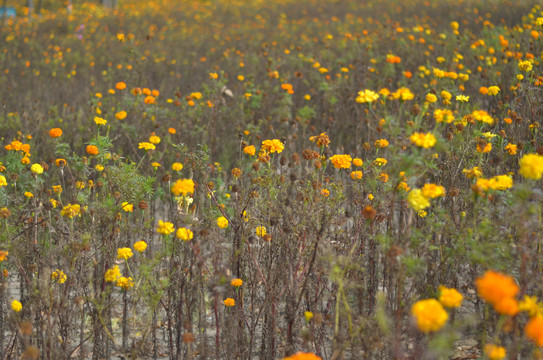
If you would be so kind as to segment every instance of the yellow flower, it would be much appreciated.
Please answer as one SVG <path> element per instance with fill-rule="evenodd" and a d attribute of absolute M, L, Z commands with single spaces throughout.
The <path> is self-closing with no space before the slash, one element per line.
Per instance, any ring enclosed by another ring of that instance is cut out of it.
<path fill-rule="evenodd" d="M 519 70 L 525 72 L 529 72 L 532 70 L 533 66 L 533 62 L 530 60 L 527 60 L 519 62 L 518 66 Z"/>
<path fill-rule="evenodd" d="M 139 143 L 139 149 L 151 150 L 155 150 L 156 148 L 154 144 L 147 142 L 143 142 Z"/>
<path fill-rule="evenodd" d="M 175 231 L 173 223 L 167 222 L 165 222 L 161 220 L 159 220 L 157 231 L 158 233 L 166 236 L 174 232 Z"/>
<path fill-rule="evenodd" d="M 422 133 L 414 132 L 410 137 L 410 142 L 420 147 L 427 148 L 433 147 L 436 143 L 436 139 L 434 135 L 431 133 Z"/>
<path fill-rule="evenodd" d="M 161 138 L 160 137 L 155 135 L 151 135 L 149 139 L 149 142 L 156 145 L 157 143 L 158 145 L 161 141 Z"/>
<path fill-rule="evenodd" d="M 350 175 L 353 180 L 358 180 L 362 178 L 363 176 L 363 175 L 362 171 L 352 171 Z"/>
<path fill-rule="evenodd" d="M 127 260 L 133 256 L 133 253 L 131 249 L 127 247 L 123 248 L 118 248 L 117 260 L 118 259 L 122 259 Z"/>
<path fill-rule="evenodd" d="M 120 111 L 116 113 L 115 116 L 116 119 L 121 120 L 125 119 L 127 116 L 127 112 L 125 111 Z"/>
<path fill-rule="evenodd" d="M 344 155 L 333 155 L 330 159 L 335 168 L 340 169 L 344 168 L 346 169 L 351 167 L 351 163 L 352 159 L 350 155 Z"/>
<path fill-rule="evenodd" d="M 508 143 L 504 150 L 507 150 L 510 155 L 514 155 L 518 152 L 517 151 L 518 148 L 516 144 Z"/>
<path fill-rule="evenodd" d="M 389 146 L 389 144 L 388 140 L 384 139 L 377 139 L 374 144 L 376 148 L 385 148 Z"/>
<path fill-rule="evenodd" d="M 354 158 L 352 161 L 353 166 L 360 167 L 364 164 L 363 163 L 362 159 L 358 158 Z"/>
<path fill-rule="evenodd" d="M 195 185 L 192 179 L 179 179 L 173 184 L 171 188 L 171 192 L 176 196 L 179 196 L 181 193 L 184 197 L 185 196 L 190 193 L 190 194 L 194 193 L 195 187 Z"/>
<path fill-rule="evenodd" d="M 233 286 L 237 288 L 241 287 L 243 283 L 242 279 L 237 278 L 232 280 L 231 281 L 231 286 Z"/>
<path fill-rule="evenodd" d="M 1 175 L 0 176 L 0 187 L 5 186 L 7 186 L 7 181 L 5 177 Z"/>
<path fill-rule="evenodd" d="M 67 279 L 67 277 L 63 271 L 58 269 L 56 269 L 56 270 L 52 272 L 51 278 L 52 280 L 56 280 L 59 284 L 63 284 Z"/>
<path fill-rule="evenodd" d="M 461 95 L 457 95 L 456 98 L 457 101 L 462 102 L 468 102 L 469 100 L 469 96 Z"/>
<path fill-rule="evenodd" d="M 127 202 L 123 202 L 121 206 L 124 211 L 127 212 L 133 212 L 134 205 Z"/>
<path fill-rule="evenodd" d="M 379 95 L 373 91 L 366 89 L 362 91 L 359 91 L 356 100 L 357 103 L 370 103 L 378 99 Z"/>
<path fill-rule="evenodd" d="M 422 195 L 427 198 L 434 198 L 442 196 L 446 195 L 445 194 L 445 190 L 443 186 L 441 186 L 434 184 L 425 184 L 422 189 Z"/>
<path fill-rule="evenodd" d="M 60 185 L 53 185 L 52 188 L 54 193 L 59 194 L 63 193 L 62 192 L 62 186 Z"/>
<path fill-rule="evenodd" d="M 313 313 L 309 311 L 305 311 L 304 313 L 304 317 L 307 323 L 309 323 L 314 316 L 314 314 Z"/>
<path fill-rule="evenodd" d="M 309 140 L 317 144 L 317 146 L 321 147 L 323 146 L 328 147 L 329 143 L 330 145 L 330 140 L 326 132 L 324 132 L 317 136 L 311 136 Z"/>
<path fill-rule="evenodd" d="M 142 241 L 135 242 L 133 246 L 135 250 L 141 253 L 142 252 L 147 248 L 147 243 L 145 241 L 141 240 Z"/>
<path fill-rule="evenodd" d="M 500 360 L 505 358 L 506 356 L 506 352 L 505 348 L 494 344 L 486 344 L 484 348 L 484 352 L 489 359 L 492 360 Z"/>
<path fill-rule="evenodd" d="M 478 178 L 482 176 L 482 171 L 479 167 L 475 167 L 471 169 L 463 169 L 463 172 L 467 178 L 471 179 L 474 178 Z"/>
<path fill-rule="evenodd" d="M 263 226 L 258 226 L 255 231 L 256 235 L 260 237 L 264 237 L 266 235 L 267 231 L 265 227 Z"/>
<path fill-rule="evenodd" d="M 416 321 L 416 324 L 419 330 L 425 333 L 434 332 L 440 330 L 444 326 L 448 319 L 448 315 L 441 304 L 436 299 L 426 299 L 415 302 L 411 309 L 411 313 L 414 317 Z"/>
<path fill-rule="evenodd" d="M 321 190 L 320 194 L 325 197 L 328 197 L 330 195 L 330 191 L 327 189 L 321 189 Z"/>
<path fill-rule="evenodd" d="M 227 227 L 228 227 L 229 222 L 228 221 L 225 217 L 221 216 L 222 217 L 218 217 L 216 222 L 217 222 L 218 227 L 223 229 Z"/>
<path fill-rule="evenodd" d="M 114 268 L 110 269 L 107 270 L 105 274 L 105 281 L 108 282 L 115 282 L 121 275 L 120 270 L 118 265 L 115 265 Z"/>
<path fill-rule="evenodd" d="M 523 311 L 527 312 L 530 317 L 540 316 L 543 315 L 543 304 L 539 302 L 538 303 L 538 299 L 535 295 L 531 297 L 527 295 L 524 295 L 524 299 L 519 302 L 519 311 Z"/>
<path fill-rule="evenodd" d="M 193 239 L 193 232 L 189 229 L 182 227 L 183 228 L 179 228 L 176 233 L 177 238 L 178 238 L 184 241 L 189 241 Z"/>
<path fill-rule="evenodd" d="M 414 95 L 408 88 L 402 87 L 392 94 L 392 97 L 395 99 L 400 99 L 401 101 L 405 101 L 412 100 L 414 97 Z"/>
<path fill-rule="evenodd" d="M 434 118 L 438 123 L 441 122 L 450 123 L 454 120 L 454 116 L 452 111 L 448 109 L 436 109 L 434 112 Z"/>
<path fill-rule="evenodd" d="M 262 148 L 266 150 L 270 153 L 274 153 L 275 152 L 280 153 L 283 151 L 284 147 L 283 143 L 279 140 L 278 139 L 275 139 L 271 140 L 264 140 L 262 143 Z"/>
<path fill-rule="evenodd" d="M 487 88 L 489 89 L 488 90 L 487 94 L 491 96 L 494 96 L 498 94 L 500 90 L 501 89 L 497 86 L 491 86 Z"/>
<path fill-rule="evenodd" d="M 175 171 L 181 171 L 183 168 L 183 164 L 176 162 L 172 164 L 172 170 Z"/>
<path fill-rule="evenodd" d="M 249 155 L 251 156 L 255 155 L 256 151 L 255 146 L 251 145 L 247 146 L 243 149 L 243 151 L 244 153 Z"/>
<path fill-rule="evenodd" d="M 482 153 L 489 153 L 492 149 L 492 144 L 490 143 L 486 143 L 482 148 L 480 144 L 477 144 L 476 149 L 477 152 Z"/>
<path fill-rule="evenodd" d="M 519 174 L 526 178 L 537 180 L 541 179 L 543 172 L 543 156 L 533 153 L 523 155 L 519 162 L 520 166 Z"/>
<path fill-rule="evenodd" d="M 434 94 L 430 93 L 426 95 L 425 100 L 429 103 L 433 103 L 437 101 L 437 96 Z"/>
<path fill-rule="evenodd" d="M 19 301 L 15 300 L 13 300 L 11 304 L 12 310 L 16 312 L 20 312 L 22 309 L 22 305 Z"/>
<path fill-rule="evenodd" d="M 69 204 L 65 206 L 64 206 L 62 210 L 61 211 L 61 215 L 64 216 L 65 216 L 71 219 L 74 217 L 79 215 L 80 217 L 80 205 L 78 204 Z"/>
<path fill-rule="evenodd" d="M 382 158 L 376 158 L 373 163 L 375 165 L 379 167 L 386 165 L 388 161 L 386 159 Z"/>
<path fill-rule="evenodd" d="M 94 120 L 97 125 L 103 125 L 107 124 L 107 120 L 104 119 L 100 117 L 94 117 Z"/>
<path fill-rule="evenodd" d="M 44 170 L 42 166 L 39 164 L 33 164 L 30 169 L 32 173 L 37 174 L 42 174 Z"/>
<path fill-rule="evenodd" d="M 117 280 L 116 285 L 116 286 L 121 288 L 125 290 L 127 290 L 134 286 L 133 279 L 130 277 L 121 277 Z"/>
<path fill-rule="evenodd" d="M 421 189 L 413 189 L 413 190 L 409 192 L 408 197 L 407 199 L 410 205 L 414 210 L 418 212 L 430 206 L 430 203 L 427 197 L 423 196 L 422 191 Z"/>
<path fill-rule="evenodd" d="M 228 298 L 223 301 L 223 302 L 226 307 L 233 307 L 235 304 L 235 300 L 232 298 Z"/>
<path fill-rule="evenodd" d="M 155 170 L 159 168 L 157 167 L 162 167 L 160 166 L 162 165 L 157 162 L 152 162 L 151 164 L 152 166 Z"/>
<path fill-rule="evenodd" d="M 3 262 L 7 257 L 9 253 L 8 251 L 0 251 L 0 262 Z"/>
<path fill-rule="evenodd" d="M 439 302 L 444 306 L 450 308 L 456 308 L 460 306 L 463 300 L 463 295 L 453 288 L 447 288 L 443 286 L 439 286 Z"/>

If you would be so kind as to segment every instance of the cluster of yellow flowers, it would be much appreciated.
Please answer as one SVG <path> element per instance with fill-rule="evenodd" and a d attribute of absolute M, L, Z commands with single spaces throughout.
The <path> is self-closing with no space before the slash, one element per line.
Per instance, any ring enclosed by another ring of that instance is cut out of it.
<path fill-rule="evenodd" d="M 463 299 L 463 297 L 456 289 L 440 286 L 439 293 L 440 291 L 439 300 L 433 299 L 428 299 L 420 300 L 413 304 L 411 311 L 419 330 L 425 333 L 434 332 L 440 330 L 446 323 L 449 317 L 447 312 L 443 307 L 455 308 L 461 306 Z"/>
<path fill-rule="evenodd" d="M 434 184 L 425 184 L 422 189 L 414 189 L 409 192 L 407 199 L 410 205 L 415 211 L 419 212 L 423 210 L 431 205 L 430 199 L 440 197 L 445 195 L 445 190 L 443 186 Z"/>

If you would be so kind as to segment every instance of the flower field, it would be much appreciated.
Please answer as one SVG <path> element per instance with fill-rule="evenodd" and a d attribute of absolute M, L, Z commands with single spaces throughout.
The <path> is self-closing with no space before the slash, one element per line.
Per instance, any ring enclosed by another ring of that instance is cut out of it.
<path fill-rule="evenodd" d="M 113 9 L 92 1 L 57 2 L 41 0 L 31 9 L 11 0 L 18 16 L 0 19 L 0 359 L 331 359 L 543 359 L 543 133 L 543 7 L 534 0 L 347 1 L 327 0 L 242 0 L 119 1 Z"/>

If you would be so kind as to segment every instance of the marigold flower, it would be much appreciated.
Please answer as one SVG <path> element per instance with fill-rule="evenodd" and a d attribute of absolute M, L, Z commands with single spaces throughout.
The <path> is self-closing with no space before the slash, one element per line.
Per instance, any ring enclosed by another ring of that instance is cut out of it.
<path fill-rule="evenodd" d="M 379 167 L 386 165 L 388 161 L 386 159 L 382 158 L 376 158 L 373 163 L 375 165 Z"/>
<path fill-rule="evenodd" d="M 175 231 L 173 223 L 167 222 L 165 222 L 159 219 L 157 231 L 158 233 L 166 236 L 174 232 Z"/>
<path fill-rule="evenodd" d="M 385 148 L 389 146 L 389 144 L 388 140 L 384 139 L 379 139 L 375 141 L 374 146 L 377 148 Z"/>
<path fill-rule="evenodd" d="M 127 112 L 125 111 L 120 111 L 115 114 L 115 118 L 118 120 L 124 120 L 127 116 Z"/>
<path fill-rule="evenodd" d="M 11 304 L 12 310 L 16 312 L 20 312 L 22 309 L 22 305 L 19 301 L 15 300 L 13 300 Z"/>
<path fill-rule="evenodd" d="M 415 302 L 411 309 L 411 313 L 414 317 L 419 330 L 425 333 L 434 332 L 440 330 L 444 326 L 448 319 L 448 315 L 441 304 L 435 299 L 426 299 Z"/>
<path fill-rule="evenodd" d="M 395 99 L 399 99 L 402 101 L 406 101 L 411 100 L 414 98 L 414 94 L 410 91 L 410 89 L 404 87 L 400 87 L 396 92 L 392 93 L 392 97 Z"/>
<path fill-rule="evenodd" d="M 355 100 L 358 103 L 371 103 L 379 98 L 379 96 L 376 92 L 366 89 L 358 92 L 358 95 Z"/>
<path fill-rule="evenodd" d="M 310 311 L 305 311 L 304 313 L 304 317 L 306 322 L 309 323 L 314 316 L 314 314 Z"/>
<path fill-rule="evenodd" d="M 127 260 L 133 256 L 133 253 L 131 249 L 132 248 L 126 247 L 122 248 L 118 248 L 118 249 L 117 259 L 122 259 Z"/>
<path fill-rule="evenodd" d="M 56 280 L 59 284 L 63 284 L 67 279 L 67 277 L 63 271 L 58 269 L 56 269 L 56 270 L 52 272 L 51 277 L 52 280 Z"/>
<path fill-rule="evenodd" d="M 275 139 L 271 140 L 264 140 L 262 143 L 262 148 L 269 152 L 270 153 L 276 153 L 274 152 L 280 153 L 283 151 L 284 147 L 283 143 L 279 140 L 278 139 Z"/>
<path fill-rule="evenodd" d="M 115 88 L 118 90 L 124 90 L 126 88 L 126 84 L 123 82 L 118 82 L 117 84 L 116 82 Z"/>
<path fill-rule="evenodd" d="M 340 169 L 344 168 L 345 169 L 350 168 L 352 159 L 350 155 L 342 154 L 344 155 L 333 155 L 330 159 L 335 168 Z"/>
<path fill-rule="evenodd" d="M 5 186 L 9 185 L 7 183 L 7 182 L 6 178 L 4 176 L 0 175 L 0 187 Z"/>
<path fill-rule="evenodd" d="M 49 136 L 52 138 L 57 138 L 61 136 L 63 132 L 62 129 L 58 128 L 51 128 L 49 132 Z"/>
<path fill-rule="evenodd" d="M 60 213 L 63 216 L 65 216 L 71 219 L 76 216 L 80 216 L 80 205 L 78 204 L 69 204 L 65 206 L 64 206 Z"/>
<path fill-rule="evenodd" d="M 127 290 L 133 287 L 134 286 L 133 279 L 130 277 L 121 277 L 117 279 L 116 286 L 121 288 L 125 290 Z"/>
<path fill-rule="evenodd" d="M 522 311 L 527 312 L 530 317 L 538 316 L 542 316 L 543 314 L 543 304 L 539 302 L 537 297 L 536 296 L 532 296 L 524 295 L 524 299 L 520 301 L 518 305 L 519 307 L 519 311 Z"/>
<path fill-rule="evenodd" d="M 151 96 L 147 96 L 146 98 L 145 96 L 144 103 L 147 104 L 154 104 L 156 101 L 155 97 Z"/>
<path fill-rule="evenodd" d="M 181 193 L 184 197 L 185 196 L 190 193 L 190 194 L 194 193 L 195 187 L 195 185 L 192 179 L 178 179 L 171 187 L 171 191 L 175 196 L 179 196 Z"/>
<path fill-rule="evenodd" d="M 531 60 L 527 60 L 519 62 L 518 66 L 519 70 L 525 72 L 529 72 L 532 70 L 533 66 L 533 61 Z"/>
<path fill-rule="evenodd" d="M 226 307 L 233 307 L 235 304 L 235 300 L 232 298 L 226 298 L 223 302 Z"/>
<path fill-rule="evenodd" d="M 331 143 L 330 142 L 328 135 L 324 132 L 319 135 L 310 137 L 309 141 L 316 143 L 317 146 L 322 147 L 329 147 L 327 146 Z"/>
<path fill-rule="evenodd" d="M 53 185 L 52 188 L 54 193 L 59 194 L 61 194 L 63 190 L 61 185 Z"/>
<path fill-rule="evenodd" d="M 436 144 L 436 140 L 435 136 L 431 133 L 422 133 L 414 132 L 410 137 L 410 141 L 417 146 L 425 148 L 429 148 L 434 146 Z"/>
<path fill-rule="evenodd" d="M 256 152 L 255 146 L 251 145 L 244 147 L 243 151 L 246 155 L 247 154 L 251 156 L 254 156 Z"/>
<path fill-rule="evenodd" d="M 126 212 L 133 212 L 134 206 L 134 205 L 127 202 L 123 202 L 121 205 L 122 209 Z"/>
<path fill-rule="evenodd" d="M 135 242 L 133 246 L 135 250 L 141 253 L 142 252 L 146 249 L 148 245 L 147 244 L 145 241 L 141 240 L 142 241 Z"/>
<path fill-rule="evenodd" d="M 115 265 L 112 269 L 108 269 L 105 274 L 105 281 L 108 282 L 116 282 L 119 277 L 121 277 L 121 273 L 118 265 Z"/>
<path fill-rule="evenodd" d="M 350 175 L 353 180 L 358 180 L 362 178 L 363 176 L 363 175 L 362 171 L 352 171 Z"/>
<path fill-rule="evenodd" d="M 32 173 L 37 174 L 42 174 L 44 170 L 42 166 L 39 164 L 33 164 L 30 169 Z"/>
<path fill-rule="evenodd" d="M 357 167 L 361 167 L 363 164 L 363 163 L 362 159 L 358 158 L 354 158 L 352 161 L 352 165 Z"/>
<path fill-rule="evenodd" d="M 266 235 L 267 231 L 265 227 L 263 226 L 258 226 L 255 230 L 256 235 L 260 237 L 264 237 Z"/>
<path fill-rule="evenodd" d="M 501 89 L 497 86 L 489 86 L 487 94 L 490 96 L 494 96 L 498 94 L 500 90 Z"/>
<path fill-rule="evenodd" d="M 138 147 L 139 149 L 150 150 L 155 150 L 156 148 L 154 144 L 147 142 L 140 142 Z"/>
<path fill-rule="evenodd" d="M 482 171 L 479 167 L 475 167 L 471 169 L 463 169 L 463 172 L 467 178 L 471 179 L 474 178 L 478 178 L 482 176 Z"/>
<path fill-rule="evenodd" d="M 422 191 L 421 189 L 414 189 L 409 192 L 407 199 L 410 205 L 414 210 L 418 212 L 430 206 L 430 203 L 427 197 L 423 196 Z"/>
<path fill-rule="evenodd" d="M 510 155 L 515 155 L 517 153 L 517 149 L 518 149 L 516 144 L 509 143 L 505 146 L 504 150 L 507 150 Z"/>
<path fill-rule="evenodd" d="M 484 352 L 487 357 L 491 360 L 500 360 L 505 358 L 506 356 L 506 352 L 505 348 L 494 344 L 486 344 L 484 348 Z"/>
<path fill-rule="evenodd" d="M 179 228 L 176 233 L 177 238 L 178 238 L 184 241 L 189 241 L 193 239 L 193 232 L 189 229 L 182 227 L 183 228 Z"/>
<path fill-rule="evenodd" d="M 507 300 L 510 299 L 516 302 L 514 299 L 519 292 L 519 288 L 512 277 L 493 271 L 487 271 L 483 276 L 477 278 L 475 282 L 479 296 L 495 307 L 495 310 L 501 313 L 511 313 L 514 309 L 514 304 L 510 301 Z M 517 306 L 517 313 L 518 311 L 518 304 Z"/>
<path fill-rule="evenodd" d="M 425 98 L 426 102 L 431 103 L 433 103 L 437 101 L 437 96 L 434 94 L 430 93 L 428 94 L 427 94 Z"/>
<path fill-rule="evenodd" d="M 107 120 L 104 119 L 100 117 L 94 117 L 94 122 L 98 125 L 105 125 L 107 124 Z"/>
<path fill-rule="evenodd" d="M 322 358 L 312 353 L 308 353 L 298 352 L 294 354 L 282 359 L 283 360 L 322 360 Z"/>
<path fill-rule="evenodd" d="M 446 195 L 445 194 L 445 188 L 442 186 L 434 184 L 425 184 L 422 189 L 422 195 L 427 198 L 434 198 L 438 197 Z"/>
<path fill-rule="evenodd" d="M 481 144 L 477 144 L 476 149 L 477 152 L 482 153 L 489 153 L 492 149 L 492 143 L 489 142 L 484 145 L 484 147 L 481 147 Z"/>
<path fill-rule="evenodd" d="M 434 118 L 438 123 L 441 122 L 450 123 L 454 120 L 454 116 L 452 111 L 448 109 L 436 109 L 434 112 Z"/>
<path fill-rule="evenodd" d="M 232 280 L 231 281 L 231 286 L 233 286 L 237 288 L 241 287 L 243 283 L 242 279 L 237 278 Z"/>
<path fill-rule="evenodd" d="M 150 143 L 155 144 L 155 145 L 160 143 L 161 142 L 161 138 L 155 135 L 151 135 L 153 136 L 150 136 L 149 141 Z"/>
<path fill-rule="evenodd" d="M 519 174 L 526 178 L 537 180 L 541 179 L 543 172 L 543 156 L 538 154 L 532 153 L 523 155 L 519 162 L 520 167 Z"/>
<path fill-rule="evenodd" d="M 176 162 L 175 161 L 172 165 L 172 170 L 175 171 L 181 171 L 183 168 L 183 164 Z"/>
<path fill-rule="evenodd" d="M 524 330 L 526 337 L 535 342 L 538 347 L 543 347 L 543 316 L 536 316 L 531 318 L 525 326 Z"/>
<path fill-rule="evenodd" d="M 482 110 L 476 110 L 471 113 L 471 116 L 478 121 L 481 122 L 488 123 L 486 124 L 492 125 L 494 121 L 494 120 L 486 111 Z"/>
<path fill-rule="evenodd" d="M 98 147 L 94 145 L 88 145 L 86 148 L 86 153 L 90 155 L 97 155 L 99 152 Z"/>
<path fill-rule="evenodd" d="M 7 251 L 0 251 L 0 262 L 6 261 L 5 260 L 9 254 L 9 252 Z"/>
<path fill-rule="evenodd" d="M 227 227 L 228 227 L 229 222 L 228 221 L 224 216 L 220 216 L 222 217 L 218 217 L 216 222 L 217 222 L 218 227 L 223 229 Z"/>
<path fill-rule="evenodd" d="M 463 295 L 454 288 L 448 288 L 440 285 L 439 290 L 439 302 L 444 306 L 450 308 L 456 308 L 460 306 L 463 300 Z"/>

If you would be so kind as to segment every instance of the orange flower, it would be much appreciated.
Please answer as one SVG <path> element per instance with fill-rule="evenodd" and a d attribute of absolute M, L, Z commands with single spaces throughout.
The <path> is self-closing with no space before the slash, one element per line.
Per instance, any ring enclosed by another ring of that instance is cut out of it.
<path fill-rule="evenodd" d="M 282 359 L 284 360 L 322 360 L 322 358 L 312 353 L 308 353 L 298 352 L 298 353 L 291 355 L 285 358 Z"/>
<path fill-rule="evenodd" d="M 515 315 L 518 311 L 518 304 L 515 298 L 519 291 L 519 288 L 512 277 L 493 271 L 488 271 L 481 277 L 477 278 L 475 282 L 479 296 L 489 303 L 493 305 L 496 311 L 502 314 Z"/>
<path fill-rule="evenodd" d="M 92 155 L 97 155 L 99 152 L 98 147 L 94 145 L 88 145 L 86 148 L 86 150 L 87 154 Z"/>
<path fill-rule="evenodd" d="M 126 88 L 126 84 L 123 82 L 118 82 L 115 86 L 116 89 L 119 90 L 124 90 Z"/>
<path fill-rule="evenodd" d="M 52 138 L 57 138 L 61 136 L 62 134 L 62 129 L 58 128 L 51 128 L 49 132 L 49 136 Z"/>
<path fill-rule="evenodd" d="M 537 316 L 531 318 L 526 325 L 524 330 L 526 337 L 527 337 L 535 342 L 538 347 L 543 347 L 543 316 Z"/>

